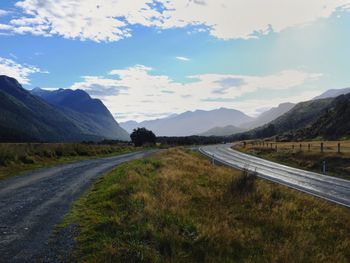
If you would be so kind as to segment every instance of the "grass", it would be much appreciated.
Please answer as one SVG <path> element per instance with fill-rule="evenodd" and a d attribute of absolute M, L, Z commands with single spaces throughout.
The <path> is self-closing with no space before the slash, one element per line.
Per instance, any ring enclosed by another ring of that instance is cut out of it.
<path fill-rule="evenodd" d="M 66 217 L 61 227 L 77 225 L 79 234 L 76 238 L 76 245 L 73 256 L 78 262 L 350 262 L 350 210 L 287 188 L 257 178 L 252 174 L 221 166 L 212 166 L 208 160 L 195 153 L 178 148 L 168 150 L 153 157 L 134 161 L 124 164 L 102 178 L 75 204 L 72 210 Z"/>
<path fill-rule="evenodd" d="M 350 143 L 349 141 L 344 141 L 340 143 L 345 151 L 337 154 L 337 146 L 338 142 L 324 142 L 324 146 L 325 152 L 321 153 L 320 150 L 320 142 L 299 142 L 277 143 L 277 152 L 275 148 L 275 144 L 271 147 L 270 143 L 264 147 L 248 142 L 245 147 L 239 144 L 234 146 L 235 149 L 266 159 L 297 168 L 304 169 L 319 173 L 323 173 L 323 161 L 326 161 L 326 174 L 332 176 L 338 177 L 350 180 L 350 151 L 347 151 L 347 148 Z M 308 150 L 308 144 L 311 143 L 310 152 Z M 300 149 L 300 143 L 302 146 Z"/>
<path fill-rule="evenodd" d="M 2 143 L 0 146 L 0 180 L 15 175 L 38 168 L 51 166 L 53 165 L 86 159 L 91 158 L 102 157 L 125 153 L 138 149 L 126 144 L 104 145 L 90 144 L 67 144 L 45 143 L 21 143 L 17 144 L 9 143 Z"/>

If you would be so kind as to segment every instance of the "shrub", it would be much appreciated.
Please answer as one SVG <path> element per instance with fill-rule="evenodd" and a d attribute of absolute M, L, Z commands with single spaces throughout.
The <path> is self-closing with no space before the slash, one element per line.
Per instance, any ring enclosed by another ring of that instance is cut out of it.
<path fill-rule="evenodd" d="M 229 189 L 230 193 L 234 195 L 238 193 L 248 193 L 253 191 L 255 187 L 256 173 L 251 172 L 247 169 L 244 169 L 239 176 L 234 176 L 231 181 L 230 184 Z"/>

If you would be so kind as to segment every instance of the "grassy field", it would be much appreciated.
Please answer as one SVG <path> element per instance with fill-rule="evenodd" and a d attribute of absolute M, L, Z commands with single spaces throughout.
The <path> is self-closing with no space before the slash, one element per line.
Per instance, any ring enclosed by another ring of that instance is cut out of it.
<path fill-rule="evenodd" d="M 73 255 L 80 262 L 350 262 L 350 210 L 284 187 L 257 178 L 253 175 L 221 166 L 212 166 L 209 161 L 198 154 L 182 149 L 171 149 L 156 156 L 127 163 L 122 165 L 98 181 L 75 205 L 60 227 L 76 225 L 79 233 Z"/>
<path fill-rule="evenodd" d="M 324 145 L 324 152 L 320 152 L 320 147 L 321 141 L 295 142 L 289 142 L 277 143 L 277 151 L 275 142 L 264 142 L 264 146 L 259 142 L 249 141 L 244 148 L 242 144 L 237 144 L 234 148 L 247 153 L 255 155 L 262 158 L 299 168 L 308 170 L 320 173 L 323 172 L 323 161 L 326 161 L 326 174 L 329 175 L 347 179 L 350 179 L 350 149 L 350 141 L 342 141 L 338 142 L 332 141 L 322 141 Z M 340 143 L 340 153 L 338 153 L 338 143 Z M 310 152 L 308 147 L 310 143 Z"/>
<path fill-rule="evenodd" d="M 37 168 L 49 166 L 61 163 L 69 162 L 91 158 L 108 156 L 125 153 L 137 150 L 137 148 L 123 144 L 108 145 L 86 144 L 59 144 L 51 143 L 47 144 L 41 143 L 37 143 L 25 144 L 27 143 L 18 144 L 0 143 L 0 180 L 19 173 Z"/>

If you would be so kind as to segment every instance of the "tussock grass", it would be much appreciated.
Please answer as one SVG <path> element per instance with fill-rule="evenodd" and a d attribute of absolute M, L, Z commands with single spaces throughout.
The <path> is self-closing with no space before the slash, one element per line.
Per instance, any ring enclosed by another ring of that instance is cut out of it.
<path fill-rule="evenodd" d="M 0 143 L 0 180 L 23 171 L 64 162 L 72 161 L 94 157 L 99 157 L 106 156 L 134 151 L 135 148 L 126 144 L 103 145 L 91 144 L 69 144 L 47 143 L 20 143 L 16 144 L 12 143 Z"/>
<path fill-rule="evenodd" d="M 156 156 L 123 164 L 97 182 L 76 204 L 65 220 L 64 225 L 77 224 L 79 231 L 74 256 L 79 262 L 348 262 L 350 258 L 350 210 L 257 178 L 253 175 L 221 166 L 212 166 L 208 160 L 194 153 L 181 149 L 171 149 Z"/>

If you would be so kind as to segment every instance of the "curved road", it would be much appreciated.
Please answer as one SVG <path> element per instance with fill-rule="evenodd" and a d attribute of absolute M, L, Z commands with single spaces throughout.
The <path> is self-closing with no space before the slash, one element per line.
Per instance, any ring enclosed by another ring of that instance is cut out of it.
<path fill-rule="evenodd" d="M 61 165 L 56 167 L 38 170 L 22 176 L 14 177 L 0 181 L 0 262 L 48 262 L 57 261 L 57 259 L 53 260 L 50 254 L 49 239 L 56 225 L 68 211 L 71 205 L 81 194 L 85 190 L 93 183 L 95 179 L 104 174 L 119 164 L 135 159 L 144 157 L 156 151 L 149 151 L 147 152 L 139 152 L 126 154 L 113 157 L 82 161 L 70 164 Z"/>
<path fill-rule="evenodd" d="M 199 151 L 203 154 L 217 161 L 232 167 L 240 169 L 248 169 L 249 171 L 256 172 L 258 176 L 269 180 L 325 199 L 345 206 L 350 207 L 350 181 L 325 175 L 302 170 L 279 164 L 256 157 L 236 151 L 231 148 L 232 144 L 223 144 L 219 145 L 215 145 L 200 147 Z"/>

